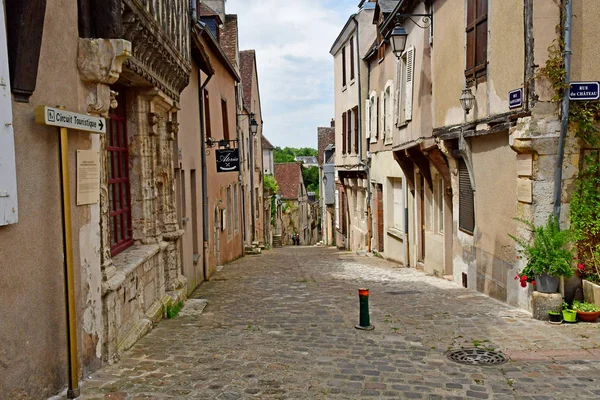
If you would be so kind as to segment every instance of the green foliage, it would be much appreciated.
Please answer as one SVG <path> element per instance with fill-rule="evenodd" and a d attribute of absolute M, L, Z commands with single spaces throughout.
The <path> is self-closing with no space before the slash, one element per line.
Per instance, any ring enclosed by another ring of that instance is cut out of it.
<path fill-rule="evenodd" d="M 529 227 L 533 233 L 533 242 L 531 243 L 521 238 L 509 235 L 513 239 L 523 248 L 518 251 L 527 258 L 527 265 L 520 274 L 522 276 L 527 276 L 529 280 L 533 280 L 534 275 L 540 275 L 544 272 L 551 276 L 560 276 L 571 277 L 574 273 L 571 264 L 573 261 L 573 255 L 571 250 L 567 247 L 569 243 L 571 234 L 568 230 L 561 230 L 558 223 L 555 218 L 551 215 L 545 225 L 535 227 L 531 222 L 520 219 L 516 219 Z"/>
<path fill-rule="evenodd" d="M 296 156 L 317 156 L 319 152 L 315 149 L 311 148 L 300 148 L 284 147 L 286 148 L 274 147 L 274 163 L 281 163 L 294 162 Z"/>
<path fill-rule="evenodd" d="M 598 307 L 594 304 L 586 302 L 574 301 L 573 304 L 572 308 L 574 311 L 591 312 L 595 312 L 600 311 L 600 308 Z"/>
<path fill-rule="evenodd" d="M 277 182 L 274 176 L 272 175 L 264 175 L 263 180 L 263 187 L 264 191 L 268 191 L 272 193 L 273 194 L 277 194 L 279 190 L 279 187 Z"/>
<path fill-rule="evenodd" d="M 319 189 L 319 171 L 318 167 L 314 166 L 309 168 L 302 168 L 302 172 L 303 178 L 307 191 L 311 192 L 315 192 L 318 197 Z"/>
<path fill-rule="evenodd" d="M 167 319 L 171 319 L 176 317 L 181 309 L 182 307 L 183 309 L 184 304 L 181 300 L 179 303 L 173 304 L 171 303 L 166 306 L 166 315 Z"/>

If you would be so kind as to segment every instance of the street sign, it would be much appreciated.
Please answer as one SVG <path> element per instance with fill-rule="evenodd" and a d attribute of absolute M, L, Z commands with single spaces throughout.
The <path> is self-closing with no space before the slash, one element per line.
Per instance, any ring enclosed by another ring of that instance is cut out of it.
<path fill-rule="evenodd" d="M 523 90 L 524 89 L 520 88 L 519 89 L 513 90 L 509 92 L 509 109 L 511 109 L 518 108 L 523 106 Z"/>
<path fill-rule="evenodd" d="M 234 149 L 216 150 L 216 162 L 217 172 L 234 172 L 240 170 L 239 159 L 239 149 Z"/>
<path fill-rule="evenodd" d="M 574 82 L 570 84 L 570 89 L 569 96 L 570 100 L 596 100 L 600 99 L 600 82 Z"/>
<path fill-rule="evenodd" d="M 38 106 L 35 111 L 35 121 L 39 124 L 61 127 L 96 133 L 106 133 L 106 122 L 105 118 L 87 115 L 63 110 L 56 108 L 45 106 Z"/>

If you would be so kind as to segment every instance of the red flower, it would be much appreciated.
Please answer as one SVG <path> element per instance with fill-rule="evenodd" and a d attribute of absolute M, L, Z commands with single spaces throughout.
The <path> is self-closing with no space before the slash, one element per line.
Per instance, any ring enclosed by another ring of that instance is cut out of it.
<path fill-rule="evenodd" d="M 583 264 L 579 263 L 578 266 L 577 266 L 580 271 L 583 271 L 585 267 Z"/>
<path fill-rule="evenodd" d="M 522 282 L 526 282 L 528 278 L 526 275 L 522 275 L 520 278 L 521 283 Z"/>
<path fill-rule="evenodd" d="M 522 280 L 521 282 L 521 286 L 524 288 L 527 287 L 527 282 Z"/>
<path fill-rule="evenodd" d="M 530 284 L 535 285 L 536 283 L 536 281 L 534 280 L 530 282 L 532 283 Z"/>

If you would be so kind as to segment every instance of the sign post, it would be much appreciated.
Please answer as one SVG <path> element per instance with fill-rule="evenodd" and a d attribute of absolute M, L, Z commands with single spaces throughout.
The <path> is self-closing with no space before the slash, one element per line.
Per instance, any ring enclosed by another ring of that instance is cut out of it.
<path fill-rule="evenodd" d="M 35 119 L 38 124 L 59 127 L 59 149 L 61 180 L 62 217 L 63 249 L 67 296 L 67 309 L 68 331 L 69 382 L 67 394 L 67 398 L 77 398 L 80 394 L 80 389 L 78 385 L 78 366 L 76 316 L 72 238 L 71 202 L 68 149 L 68 128 L 95 133 L 106 133 L 106 122 L 104 118 L 91 116 L 67 111 L 62 107 L 56 108 L 45 106 L 40 106 L 35 109 Z"/>

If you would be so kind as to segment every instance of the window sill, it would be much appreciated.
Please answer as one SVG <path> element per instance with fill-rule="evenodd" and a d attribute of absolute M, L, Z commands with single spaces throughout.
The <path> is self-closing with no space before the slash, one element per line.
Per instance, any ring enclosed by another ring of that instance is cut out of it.
<path fill-rule="evenodd" d="M 349 86 L 353 86 L 355 83 L 355 79 L 353 79 L 349 84 Z"/>
<path fill-rule="evenodd" d="M 131 274 L 160 251 L 161 246 L 158 244 L 152 244 L 150 245 L 134 245 L 112 258 L 112 262 L 116 270 L 116 274 L 109 280 L 102 284 L 102 290 L 103 294 L 113 291 L 120 288 L 130 274 Z"/>
<path fill-rule="evenodd" d="M 341 91 L 344 92 L 347 90 L 347 86 L 346 85 L 342 86 L 342 87 Z"/>
<path fill-rule="evenodd" d="M 387 230 L 387 234 L 401 241 L 405 240 L 404 239 L 404 233 L 396 228 L 388 228 Z"/>

